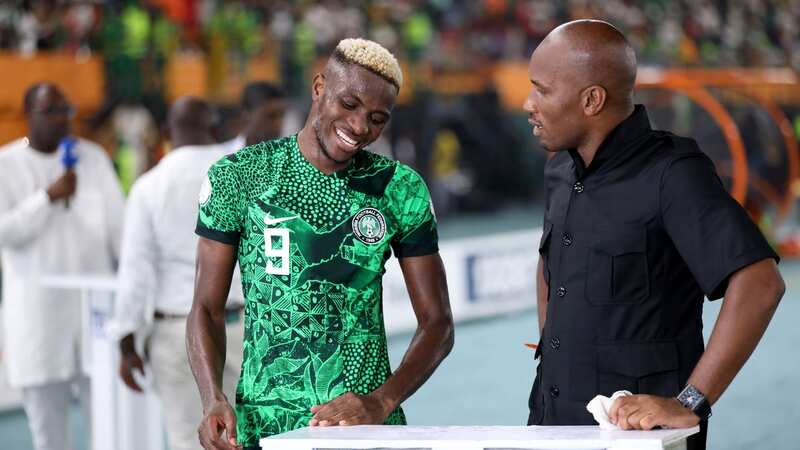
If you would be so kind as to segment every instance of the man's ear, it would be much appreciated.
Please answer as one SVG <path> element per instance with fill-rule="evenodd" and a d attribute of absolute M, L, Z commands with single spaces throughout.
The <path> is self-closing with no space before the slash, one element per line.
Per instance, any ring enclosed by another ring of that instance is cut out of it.
<path fill-rule="evenodd" d="M 325 86 L 325 81 L 326 81 L 324 73 L 319 72 L 315 75 L 312 82 L 312 101 L 318 101 L 321 97 L 324 92 Z"/>
<path fill-rule="evenodd" d="M 599 85 L 593 85 L 584 89 L 581 95 L 581 102 L 585 115 L 590 116 L 594 116 L 600 113 L 604 108 L 607 98 L 607 92 L 605 88 Z"/>

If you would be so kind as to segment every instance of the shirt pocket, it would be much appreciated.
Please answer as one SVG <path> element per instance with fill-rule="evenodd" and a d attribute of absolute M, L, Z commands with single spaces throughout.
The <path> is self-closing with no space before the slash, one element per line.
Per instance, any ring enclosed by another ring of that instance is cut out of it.
<path fill-rule="evenodd" d="M 600 231 L 592 238 L 589 248 L 587 261 L 586 296 L 589 302 L 596 305 L 635 304 L 644 301 L 649 295 L 649 270 L 646 251 L 646 231 L 642 228 L 627 227 Z"/>
<path fill-rule="evenodd" d="M 677 346 L 676 342 L 666 341 L 664 342 L 634 342 L 599 344 L 597 348 L 597 394 L 609 396 L 618 390 L 628 390 L 635 394 L 645 394 L 672 397 L 678 394 L 680 377 L 679 370 L 680 366 Z"/>

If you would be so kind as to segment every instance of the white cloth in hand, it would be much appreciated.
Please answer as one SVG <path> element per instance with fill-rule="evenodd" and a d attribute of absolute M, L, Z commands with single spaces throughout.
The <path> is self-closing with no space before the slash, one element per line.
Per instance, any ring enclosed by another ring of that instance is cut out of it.
<path fill-rule="evenodd" d="M 611 398 L 601 395 L 596 396 L 587 404 L 586 408 L 593 416 L 595 420 L 599 423 L 600 429 L 605 430 L 619 430 L 620 428 L 611 422 L 608 415 L 610 409 L 615 399 L 625 396 L 633 395 L 632 393 L 626 390 L 620 390 L 612 394 Z"/>

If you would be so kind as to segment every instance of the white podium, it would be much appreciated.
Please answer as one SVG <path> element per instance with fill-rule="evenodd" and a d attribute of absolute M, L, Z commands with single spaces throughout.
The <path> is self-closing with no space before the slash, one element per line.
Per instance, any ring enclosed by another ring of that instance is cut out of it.
<path fill-rule="evenodd" d="M 146 388 L 143 394 L 134 392 L 125 386 L 118 374 L 119 351 L 117 341 L 106 335 L 106 322 L 113 316 L 116 287 L 116 278 L 108 276 L 54 276 L 43 279 L 42 284 L 47 287 L 78 290 L 81 294 L 82 318 L 81 359 L 84 373 L 91 379 L 91 411 L 92 433 L 89 446 L 93 450 L 138 450 L 145 449 L 160 450 L 165 448 L 164 431 L 159 401 L 155 394 Z"/>
<path fill-rule="evenodd" d="M 677 450 L 686 448 L 686 438 L 698 432 L 700 427 L 686 429 L 643 431 L 604 431 L 595 426 L 548 426 L 514 427 L 498 426 L 476 427 L 431 427 L 370 425 L 366 426 L 303 428 L 260 440 L 261 450 L 384 449 L 478 450 L 534 449 L 538 450 L 557 449 L 656 450 Z"/>

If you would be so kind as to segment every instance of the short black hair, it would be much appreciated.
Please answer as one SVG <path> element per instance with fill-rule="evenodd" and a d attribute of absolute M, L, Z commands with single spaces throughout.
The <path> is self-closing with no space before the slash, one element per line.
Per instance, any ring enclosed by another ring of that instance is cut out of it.
<path fill-rule="evenodd" d="M 282 99 L 287 98 L 287 93 L 285 89 L 273 83 L 265 81 L 257 81 L 246 84 L 242 94 L 241 101 L 242 110 L 251 111 L 267 101 Z"/>

